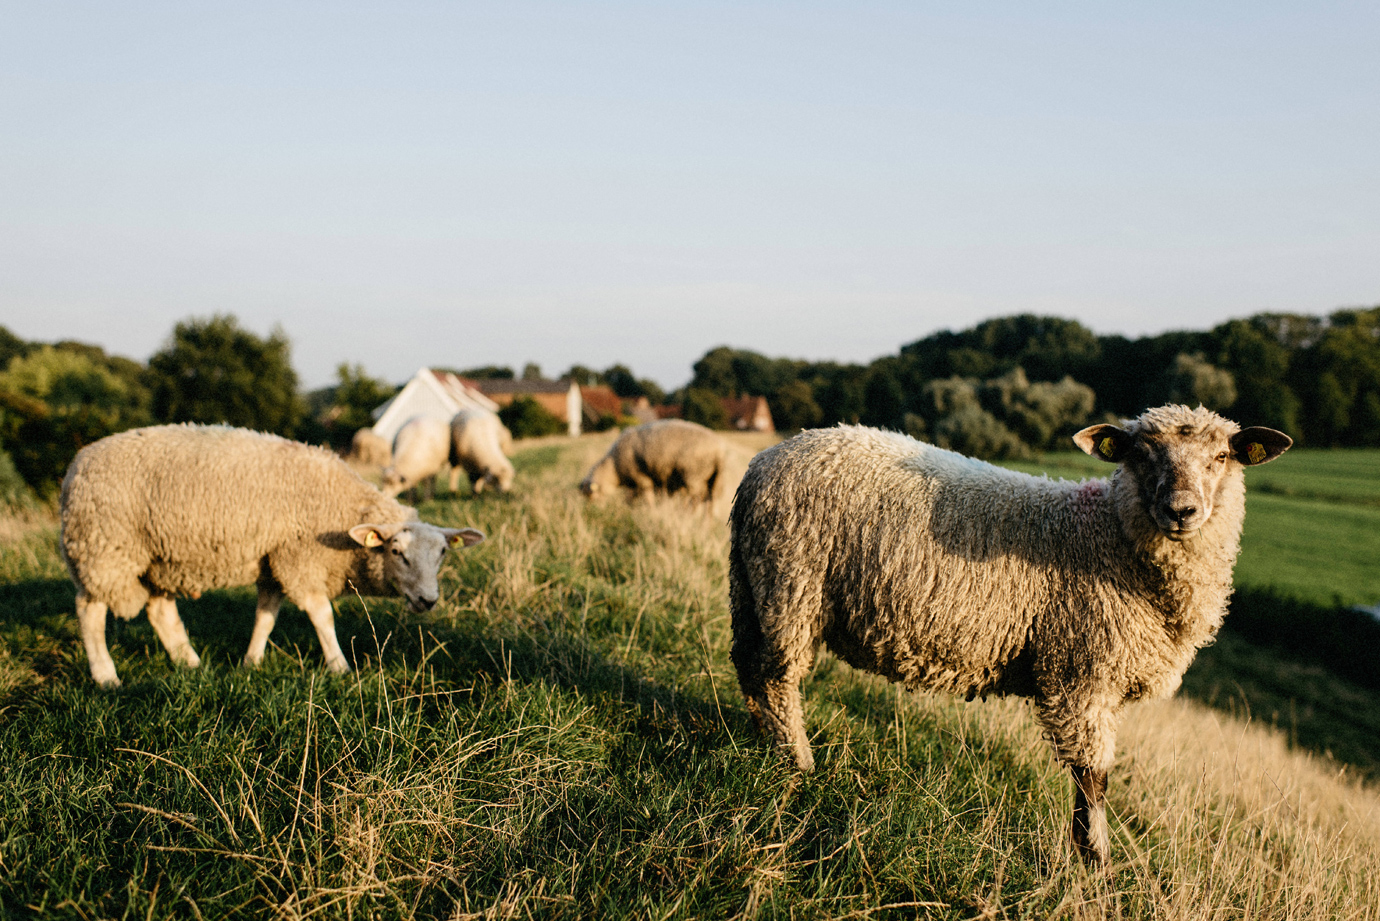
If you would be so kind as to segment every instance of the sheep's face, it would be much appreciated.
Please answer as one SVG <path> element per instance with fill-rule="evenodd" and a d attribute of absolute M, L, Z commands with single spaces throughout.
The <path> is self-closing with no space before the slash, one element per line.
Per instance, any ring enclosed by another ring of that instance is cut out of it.
<path fill-rule="evenodd" d="M 432 608 L 439 598 L 438 572 L 448 549 L 474 546 L 485 539 L 483 532 L 470 528 L 455 529 L 443 528 L 420 522 L 387 525 L 369 524 L 357 525 L 349 531 L 351 538 L 370 552 L 380 554 L 385 578 L 398 594 L 404 597 L 414 612 L 421 612 Z"/>
<path fill-rule="evenodd" d="M 579 485 L 580 490 L 587 499 L 595 499 L 614 494 L 619 485 L 618 478 L 613 460 L 606 456 L 598 462 L 589 472 Z"/>
<path fill-rule="evenodd" d="M 1192 538 L 1211 517 L 1224 479 L 1244 466 L 1262 464 L 1274 459 L 1292 444 L 1287 435 L 1261 426 L 1238 431 L 1235 424 L 1205 409 L 1191 411 L 1184 407 L 1164 407 L 1148 411 L 1125 429 L 1109 425 L 1091 426 L 1074 436 L 1075 443 L 1088 454 L 1123 466 L 1133 479 L 1144 508 L 1162 535 L 1178 542 Z"/>

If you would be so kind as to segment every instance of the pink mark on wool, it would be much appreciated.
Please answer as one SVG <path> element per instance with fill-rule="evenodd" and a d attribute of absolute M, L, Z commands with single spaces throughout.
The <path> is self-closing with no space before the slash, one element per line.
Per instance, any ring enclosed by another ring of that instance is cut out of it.
<path fill-rule="evenodd" d="M 1076 520 L 1083 521 L 1089 521 L 1095 517 L 1096 511 L 1104 496 L 1106 484 L 1102 481 L 1089 481 L 1080 485 L 1072 494 L 1074 515 Z"/>

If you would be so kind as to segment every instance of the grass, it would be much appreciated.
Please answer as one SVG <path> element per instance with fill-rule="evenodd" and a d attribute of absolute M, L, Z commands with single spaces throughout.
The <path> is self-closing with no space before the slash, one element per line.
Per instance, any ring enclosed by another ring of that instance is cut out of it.
<path fill-rule="evenodd" d="M 392 599 L 341 599 L 337 629 L 356 670 L 345 677 L 326 674 L 307 618 L 287 609 L 260 671 L 237 668 L 252 622 L 250 591 L 215 592 L 181 605 L 203 668 L 173 668 L 142 617 L 113 631 L 111 648 L 125 685 L 111 694 L 93 686 L 75 632 L 71 590 L 56 554 L 53 523 L 32 523 L 0 540 L 0 764 L 0 917 L 79 918 L 249 917 L 316 918 L 1372 918 L 1380 911 L 1380 798 L 1347 767 L 1300 750 L 1287 705 L 1239 719 L 1187 699 L 1129 709 L 1110 790 L 1115 865 L 1106 877 L 1085 872 L 1066 841 L 1072 790 L 1022 701 L 961 702 L 943 696 L 909 695 L 824 656 L 806 684 L 807 715 L 820 769 L 805 777 L 791 771 L 753 735 L 729 666 L 723 523 L 669 506 L 586 505 L 572 487 L 612 436 L 528 446 L 517 455 L 518 487 L 507 497 L 445 497 L 422 507 L 427 520 L 481 527 L 491 540 L 447 564 L 441 605 L 417 616 Z M 1246 716 L 1232 681 L 1271 670 L 1254 645 L 1218 665 L 1217 702 Z"/>

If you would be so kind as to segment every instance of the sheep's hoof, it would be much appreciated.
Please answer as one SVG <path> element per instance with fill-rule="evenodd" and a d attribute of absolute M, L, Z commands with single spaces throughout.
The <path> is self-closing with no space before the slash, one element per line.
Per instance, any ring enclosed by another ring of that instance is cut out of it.
<path fill-rule="evenodd" d="M 348 673 L 351 669 L 347 661 L 343 659 L 331 660 L 326 663 L 329 671 L 334 674 L 342 675 Z"/>

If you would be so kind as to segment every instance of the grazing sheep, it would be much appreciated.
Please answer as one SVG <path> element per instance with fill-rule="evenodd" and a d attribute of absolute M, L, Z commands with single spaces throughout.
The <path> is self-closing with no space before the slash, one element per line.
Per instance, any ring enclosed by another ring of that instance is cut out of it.
<path fill-rule="evenodd" d="M 350 669 L 335 635 L 331 600 L 347 591 L 368 595 L 403 595 L 415 612 L 431 608 L 438 599 L 438 572 L 446 547 L 471 546 L 485 539 L 478 530 L 440 528 L 415 520 L 415 511 L 380 493 L 331 452 L 270 435 L 221 426 L 172 425 L 131 430 L 102 439 L 80 451 L 68 469 L 61 490 L 61 552 L 77 589 L 76 610 L 94 681 L 112 688 L 120 683 L 105 641 L 106 609 L 127 620 L 147 604 L 149 620 L 173 661 L 192 668 L 199 664 L 173 600 L 178 594 L 196 597 L 209 589 L 257 583 L 258 603 L 245 665 L 258 665 L 284 596 L 306 612 L 317 632 L 329 670 L 342 674 Z"/>
<path fill-rule="evenodd" d="M 451 433 L 449 461 L 451 465 L 450 488 L 452 494 L 457 490 L 461 469 L 468 475 L 474 495 L 481 494 L 487 486 L 493 486 L 506 493 L 511 489 L 515 474 L 513 466 L 506 455 L 512 452 L 512 435 L 494 413 L 479 409 L 463 409 L 450 422 Z"/>
<path fill-rule="evenodd" d="M 1071 483 L 1009 471 L 893 433 L 851 426 L 805 432 L 756 456 L 738 490 L 731 516 L 730 589 L 734 637 L 732 655 L 750 714 L 800 770 L 811 770 L 814 761 L 805 731 L 799 685 L 822 642 L 847 663 L 909 686 L 973 696 L 1004 693 L 1029 697 L 1059 760 L 1071 767 L 1076 789 L 1072 838 L 1084 859 L 1105 862 L 1109 853 L 1104 797 L 1120 710 L 1128 700 L 1169 696 L 1199 648 L 1212 640 L 1225 612 L 1244 514 L 1244 466 L 1268 462 L 1290 447 L 1290 438 L 1269 428 L 1245 428 L 1202 408 L 1167 406 L 1147 411 L 1124 427 L 1094 425 L 1073 436 L 1081 450 L 1119 466 L 1108 479 Z"/>
<path fill-rule="evenodd" d="M 647 423 L 623 431 L 604 457 L 593 466 L 579 486 L 588 499 L 613 494 L 620 486 L 631 489 L 633 499 L 648 498 L 655 493 L 671 495 L 683 493 L 692 501 L 711 506 L 722 494 L 722 476 L 727 448 L 722 438 L 704 426 L 677 419 L 668 419 Z"/>
<path fill-rule="evenodd" d="M 417 416 L 406 422 L 395 435 L 392 448 L 393 462 L 382 472 L 382 490 L 386 496 L 393 497 L 410 488 L 427 481 L 429 496 L 434 496 L 434 478 L 449 461 L 451 436 L 449 423 L 430 416 Z"/>
<path fill-rule="evenodd" d="M 360 465 L 383 468 L 392 464 L 392 452 L 388 441 L 371 428 L 363 428 L 356 431 L 353 436 L 347 460 Z"/>

